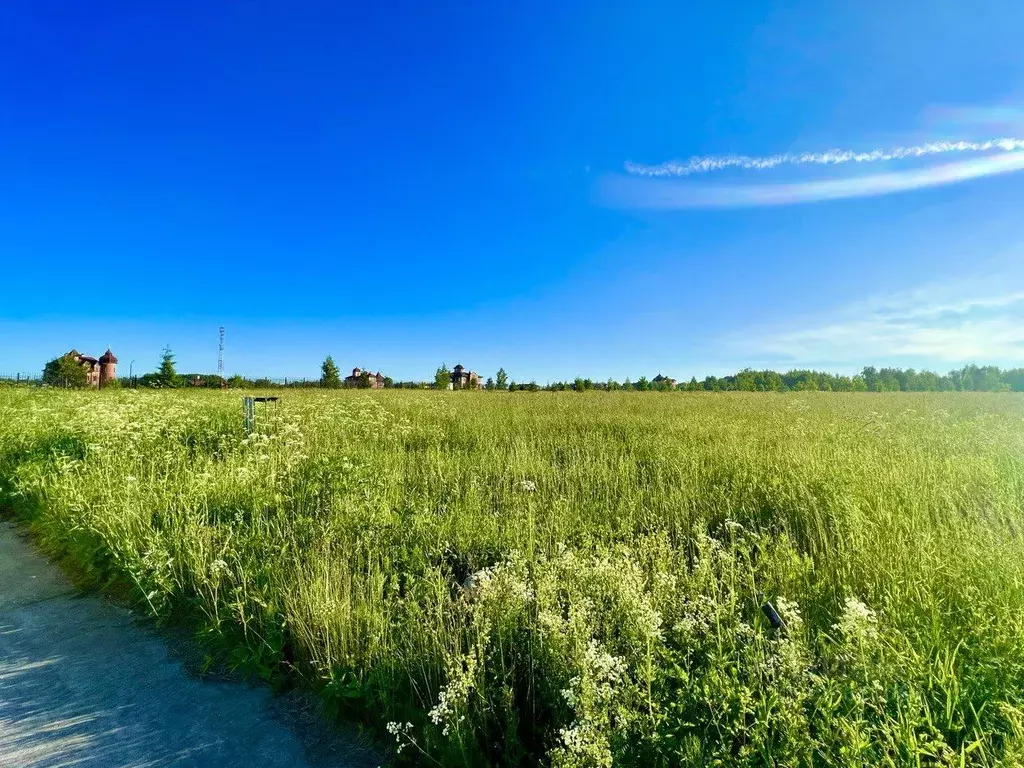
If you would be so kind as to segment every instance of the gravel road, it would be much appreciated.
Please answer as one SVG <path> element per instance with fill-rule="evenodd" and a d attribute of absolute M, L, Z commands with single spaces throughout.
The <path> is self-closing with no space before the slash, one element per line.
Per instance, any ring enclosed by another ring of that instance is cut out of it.
<path fill-rule="evenodd" d="M 98 596 L 82 595 L 12 525 L 0 521 L 0 764 L 3 768 L 77 766 L 149 768 L 159 766 L 298 766 L 364 766 L 377 764 L 364 747 L 335 736 L 325 739 L 321 730 L 299 727 L 265 689 L 234 682 L 200 680 L 190 675 L 169 650 L 167 640 L 134 620 L 130 611 Z"/>

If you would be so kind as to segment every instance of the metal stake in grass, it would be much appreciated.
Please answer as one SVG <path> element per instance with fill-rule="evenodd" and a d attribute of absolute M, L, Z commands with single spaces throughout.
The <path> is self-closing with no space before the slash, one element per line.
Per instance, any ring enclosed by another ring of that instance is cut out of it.
<path fill-rule="evenodd" d="M 773 628 L 777 630 L 782 630 L 786 627 L 784 622 L 771 602 L 764 599 L 763 593 L 758 593 L 758 599 L 762 604 L 761 609 L 764 614 Z"/>
<path fill-rule="evenodd" d="M 248 396 L 243 398 L 243 408 L 244 428 L 246 435 L 250 435 L 256 430 L 256 416 L 255 403 L 264 403 L 264 416 L 267 416 L 268 403 L 274 403 L 276 409 L 279 398 L 278 396 L 266 396 L 254 397 Z"/>

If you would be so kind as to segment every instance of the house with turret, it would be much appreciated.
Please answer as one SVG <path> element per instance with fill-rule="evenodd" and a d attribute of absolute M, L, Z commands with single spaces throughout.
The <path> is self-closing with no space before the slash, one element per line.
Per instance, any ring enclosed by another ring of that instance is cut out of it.
<path fill-rule="evenodd" d="M 465 368 L 461 364 L 456 365 L 450 377 L 452 389 L 483 389 L 483 383 L 478 374 Z"/>
<path fill-rule="evenodd" d="M 369 371 L 365 371 L 357 367 L 353 369 L 352 374 L 344 379 L 344 386 L 352 388 L 361 388 L 380 389 L 384 387 L 384 383 L 385 377 L 379 372 L 373 373 Z"/>
<path fill-rule="evenodd" d="M 79 353 L 75 348 L 64 356 L 69 357 L 85 369 L 87 385 L 92 387 L 101 388 L 109 382 L 116 380 L 116 367 L 118 360 L 109 348 L 106 352 L 98 358 L 93 357 Z"/>

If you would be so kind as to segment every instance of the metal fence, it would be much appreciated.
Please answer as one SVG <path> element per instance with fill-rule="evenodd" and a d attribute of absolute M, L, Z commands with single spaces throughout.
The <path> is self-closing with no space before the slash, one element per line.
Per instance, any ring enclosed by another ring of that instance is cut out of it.
<path fill-rule="evenodd" d="M 42 379 L 40 374 L 22 373 L 16 372 L 14 373 L 0 373 L 0 381 L 17 385 L 37 385 L 41 384 Z"/>
<path fill-rule="evenodd" d="M 319 380 L 302 377 L 262 377 L 253 379 L 247 378 L 237 382 L 227 379 L 226 383 L 235 383 L 238 387 L 253 388 L 310 388 L 319 386 Z M 39 386 L 43 384 L 41 373 L 16 372 L 8 373 L 0 372 L 0 382 L 6 385 L 29 386 Z M 193 376 L 183 377 L 179 384 L 181 388 L 200 387 L 216 387 L 222 380 L 214 376 Z M 146 387 L 147 383 L 138 375 L 118 377 L 119 386 L 126 388 Z"/>

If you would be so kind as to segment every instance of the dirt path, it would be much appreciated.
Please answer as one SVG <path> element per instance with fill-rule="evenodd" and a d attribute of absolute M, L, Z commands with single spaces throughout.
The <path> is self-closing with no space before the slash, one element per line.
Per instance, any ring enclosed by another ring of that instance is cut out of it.
<path fill-rule="evenodd" d="M 169 657 L 166 641 L 133 621 L 130 611 L 94 596 L 79 596 L 56 567 L 37 554 L 9 523 L 0 522 L 0 766 L 89 766 L 146 768 L 160 766 L 363 766 L 372 758 L 355 743 L 348 756 L 334 744 L 325 749 L 322 736 L 303 743 L 266 690 L 237 683 L 201 681 L 188 676 L 180 664 Z"/>

